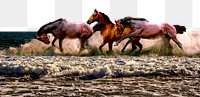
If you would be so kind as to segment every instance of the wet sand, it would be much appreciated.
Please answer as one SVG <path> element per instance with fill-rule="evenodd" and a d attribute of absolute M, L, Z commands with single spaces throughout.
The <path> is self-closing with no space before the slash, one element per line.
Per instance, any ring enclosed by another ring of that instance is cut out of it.
<path fill-rule="evenodd" d="M 0 94 L 2 97 L 7 96 L 74 96 L 137 96 L 161 96 L 172 97 L 189 96 L 196 97 L 200 96 L 200 62 L 199 57 L 192 57 L 164 56 L 151 55 L 145 56 L 125 56 L 127 55 L 115 56 L 58 56 L 18 56 L 0 55 L 0 69 L 1 73 L 0 82 Z"/>

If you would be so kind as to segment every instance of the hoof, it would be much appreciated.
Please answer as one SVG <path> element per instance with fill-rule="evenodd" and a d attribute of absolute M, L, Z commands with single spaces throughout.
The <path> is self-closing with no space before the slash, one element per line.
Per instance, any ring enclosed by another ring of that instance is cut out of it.
<path fill-rule="evenodd" d="M 121 53 L 125 53 L 125 51 L 123 50 L 121 50 Z"/>
<path fill-rule="evenodd" d="M 113 51 L 106 51 L 106 54 L 113 54 Z"/>
<path fill-rule="evenodd" d="M 63 52 L 63 49 L 60 49 L 61 52 Z"/>

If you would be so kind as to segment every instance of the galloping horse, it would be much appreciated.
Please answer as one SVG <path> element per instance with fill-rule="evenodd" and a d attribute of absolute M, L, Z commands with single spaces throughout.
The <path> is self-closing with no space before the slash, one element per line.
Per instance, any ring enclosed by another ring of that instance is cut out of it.
<path fill-rule="evenodd" d="M 163 23 L 159 25 L 157 24 L 152 24 L 146 21 L 137 21 L 130 18 L 132 17 L 127 17 L 118 21 L 118 23 L 122 24 L 117 26 L 122 32 L 125 27 L 131 27 L 134 32 L 123 37 L 119 40 L 116 42 L 116 46 L 117 45 L 123 40 L 127 38 L 135 38 L 133 37 L 141 38 L 150 39 L 154 39 L 165 36 L 166 37 L 170 39 L 168 41 L 167 39 L 168 44 L 171 38 L 182 50 L 182 45 L 176 37 L 177 31 L 176 33 L 176 28 L 172 25 L 167 24 L 169 23 Z"/>
<path fill-rule="evenodd" d="M 62 41 L 66 38 L 71 38 L 71 39 L 75 38 L 79 38 L 80 40 L 81 47 L 79 52 L 81 52 L 84 48 L 84 43 L 87 42 L 88 39 L 92 36 L 93 32 L 93 30 L 88 24 L 84 23 L 76 23 L 68 21 L 64 19 L 61 18 L 52 22 L 50 22 L 44 25 L 38 30 L 37 35 L 35 38 L 45 43 L 45 44 L 49 44 L 50 42 L 48 37 L 47 36 L 48 33 L 54 34 L 52 35 L 55 37 L 53 41 L 52 42 L 52 46 L 55 46 L 55 44 L 54 44 L 57 39 L 59 39 L 59 47 L 61 52 L 63 52 L 62 43 Z"/>
<path fill-rule="evenodd" d="M 98 11 L 95 9 L 93 14 L 90 17 L 87 22 L 89 24 L 90 24 L 96 21 L 96 22 L 100 23 L 104 23 L 105 25 L 105 27 L 101 29 L 101 34 L 103 37 L 103 42 L 99 47 L 99 49 L 102 53 L 102 48 L 107 42 L 109 47 L 109 52 L 112 52 L 112 46 L 113 42 L 119 40 L 121 37 L 131 33 L 131 29 L 127 28 L 126 30 L 128 31 L 124 31 L 122 34 L 118 33 L 117 28 L 117 26 L 111 22 L 108 16 L 103 13 Z M 142 45 L 139 43 L 138 38 L 135 38 L 131 41 L 132 45 L 132 50 L 130 51 L 134 51 L 136 48 L 135 44 L 136 45 L 137 45 L 140 49 Z M 123 48 L 122 51 L 124 50 Z"/>

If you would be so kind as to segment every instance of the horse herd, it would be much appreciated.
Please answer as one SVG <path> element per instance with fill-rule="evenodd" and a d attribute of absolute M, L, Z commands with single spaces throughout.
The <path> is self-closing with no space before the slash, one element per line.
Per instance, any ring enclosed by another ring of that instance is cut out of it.
<path fill-rule="evenodd" d="M 79 53 L 83 50 L 85 45 L 89 46 L 88 41 L 88 40 L 96 31 L 100 31 L 103 39 L 103 41 L 99 48 L 100 51 L 103 52 L 102 49 L 103 46 L 108 43 L 109 52 L 113 52 L 112 51 L 113 42 L 117 41 L 115 45 L 117 45 L 123 40 L 127 38 L 130 38 L 120 52 L 124 52 L 126 47 L 130 42 L 132 45 L 131 53 L 132 52 L 137 48 L 138 45 L 140 53 L 142 49 L 142 43 L 141 45 L 140 40 L 141 38 L 148 39 L 155 39 L 161 37 L 168 38 L 164 40 L 169 43 L 171 39 L 178 45 L 181 50 L 182 48 L 183 50 L 182 45 L 176 37 L 177 33 L 181 34 L 186 31 L 186 30 L 185 26 L 175 25 L 171 25 L 167 23 L 157 24 L 148 23 L 150 22 L 144 18 L 141 18 L 125 17 L 116 21 L 115 20 L 115 24 L 111 22 L 108 16 L 101 12 L 95 9 L 93 13 L 88 20 L 87 23 L 79 23 L 71 22 L 61 18 L 52 22 L 50 22 L 44 25 L 38 30 L 37 35 L 35 38 L 42 42 L 46 44 L 50 44 L 50 42 L 49 38 L 47 34 L 50 33 L 54 36 L 54 38 L 52 42 L 52 46 L 55 46 L 54 42 L 58 39 L 59 41 L 59 47 L 61 52 L 63 52 L 62 41 L 66 38 L 78 38 L 80 39 L 80 43 L 81 45 Z M 94 22 L 98 22 L 97 24 L 92 27 L 91 28 L 89 24 L 93 23 Z"/>

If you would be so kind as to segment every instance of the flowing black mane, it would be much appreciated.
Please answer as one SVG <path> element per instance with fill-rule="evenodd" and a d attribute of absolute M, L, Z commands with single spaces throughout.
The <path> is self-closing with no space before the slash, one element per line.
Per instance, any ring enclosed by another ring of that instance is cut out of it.
<path fill-rule="evenodd" d="M 132 26 L 131 20 L 136 20 L 149 22 L 147 19 L 143 18 L 135 18 L 128 16 L 126 17 L 125 17 L 121 19 L 119 19 L 120 23 L 124 25 L 125 27 L 129 27 Z"/>
<path fill-rule="evenodd" d="M 108 22 L 113 24 L 110 20 L 108 16 L 105 14 L 101 12 L 100 12 L 105 20 L 108 21 Z"/>
<path fill-rule="evenodd" d="M 144 18 L 135 18 L 128 16 L 123 18 L 125 19 L 124 20 L 128 21 L 133 20 L 137 20 L 150 22 L 146 19 Z"/>
<path fill-rule="evenodd" d="M 52 22 L 50 22 L 42 26 L 38 31 L 39 32 L 40 32 L 47 26 L 54 23 L 59 21 L 63 21 L 63 19 L 61 18 L 59 19 L 58 19 Z M 37 33 L 40 34 L 44 34 L 42 33 Z"/>

